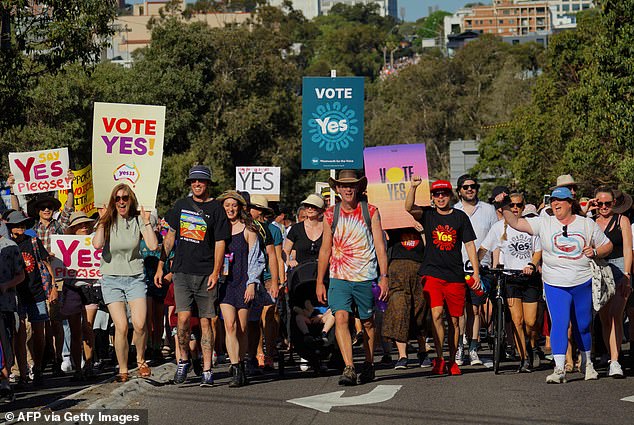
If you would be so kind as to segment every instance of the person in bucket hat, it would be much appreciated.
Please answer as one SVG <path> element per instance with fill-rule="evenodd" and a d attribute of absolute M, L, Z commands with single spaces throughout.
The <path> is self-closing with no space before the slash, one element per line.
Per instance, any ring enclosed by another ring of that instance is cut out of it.
<path fill-rule="evenodd" d="M 210 187 L 213 183 L 211 170 L 205 165 L 194 165 L 189 171 L 186 180 L 192 195 L 176 201 L 166 216 L 169 229 L 164 241 L 161 256 L 154 278 L 154 284 L 160 288 L 163 284 L 164 265 L 173 249 L 174 257 L 172 266 L 176 311 L 178 318 L 178 336 L 181 358 L 177 359 L 177 369 L 173 380 L 175 384 L 181 384 L 186 381 L 191 362 L 188 357 L 191 328 L 189 324 L 194 304 L 198 307 L 201 330 L 201 343 L 203 355 L 203 370 L 200 386 L 213 386 L 212 359 L 214 336 L 211 323 L 213 318 L 217 316 L 218 281 L 223 268 L 226 245 L 231 236 L 231 227 L 221 203 L 210 196 Z"/>

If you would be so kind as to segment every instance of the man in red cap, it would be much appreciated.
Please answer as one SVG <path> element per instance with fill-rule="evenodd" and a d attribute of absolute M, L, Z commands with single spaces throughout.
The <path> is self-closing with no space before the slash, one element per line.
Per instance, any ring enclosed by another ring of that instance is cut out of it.
<path fill-rule="evenodd" d="M 469 218 L 465 213 L 450 206 L 452 187 L 448 181 L 438 180 L 431 185 L 431 193 L 434 207 L 421 207 L 414 204 L 416 189 L 422 182 L 421 176 L 413 176 L 412 183 L 405 202 L 405 209 L 423 225 L 426 239 L 426 246 L 420 272 L 424 280 L 424 294 L 432 313 L 434 341 L 437 356 L 433 361 L 432 373 L 438 375 L 447 374 L 460 376 L 461 372 L 455 361 L 455 355 L 458 343 L 458 331 L 459 317 L 463 314 L 466 289 L 461 250 L 464 242 L 470 261 L 474 265 L 473 278 L 469 283 L 472 289 L 476 290 L 480 289 L 479 269 L 475 244 L 476 236 Z M 443 356 L 444 326 L 443 322 L 445 303 L 451 319 L 448 323 L 449 364 L 445 363 Z"/>

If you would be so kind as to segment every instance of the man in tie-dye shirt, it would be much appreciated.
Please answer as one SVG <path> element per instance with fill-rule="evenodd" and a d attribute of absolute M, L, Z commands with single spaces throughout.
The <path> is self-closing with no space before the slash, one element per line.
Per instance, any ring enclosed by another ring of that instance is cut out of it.
<path fill-rule="evenodd" d="M 374 378 L 373 352 L 374 342 L 374 300 L 371 283 L 377 279 L 377 267 L 379 274 L 380 300 L 386 300 L 388 293 L 388 261 L 379 212 L 377 208 L 359 200 L 367 185 L 366 177 L 358 178 L 353 170 L 342 170 L 339 175 L 339 179 L 330 178 L 329 184 L 341 197 L 341 202 L 337 207 L 332 206 L 327 209 L 324 215 L 323 241 L 319 254 L 317 284 L 316 289 L 318 301 L 325 303 L 327 300 L 336 320 L 335 335 L 346 366 L 339 381 L 339 385 L 356 385 L 357 376 L 354 368 L 352 350 L 352 341 L 349 329 L 349 316 L 352 312 L 352 301 L 357 305 L 359 317 L 363 323 L 364 335 L 365 362 L 358 378 L 359 383 L 371 382 Z M 324 280 L 328 267 L 330 263 L 330 282 L 327 295 Z"/>

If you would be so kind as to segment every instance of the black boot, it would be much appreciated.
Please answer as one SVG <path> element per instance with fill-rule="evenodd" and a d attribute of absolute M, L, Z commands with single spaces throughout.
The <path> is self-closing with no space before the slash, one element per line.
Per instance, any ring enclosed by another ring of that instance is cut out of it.
<path fill-rule="evenodd" d="M 240 370 L 240 366 L 242 363 L 238 364 L 233 364 L 230 366 L 231 374 L 232 374 L 230 384 L 229 382 L 229 387 L 238 387 L 242 386 L 242 381 L 240 376 L 241 374 Z"/>
<path fill-rule="evenodd" d="M 241 386 L 247 385 L 248 383 L 246 370 L 245 363 L 243 360 L 239 365 L 239 370 L 240 380 Z"/>

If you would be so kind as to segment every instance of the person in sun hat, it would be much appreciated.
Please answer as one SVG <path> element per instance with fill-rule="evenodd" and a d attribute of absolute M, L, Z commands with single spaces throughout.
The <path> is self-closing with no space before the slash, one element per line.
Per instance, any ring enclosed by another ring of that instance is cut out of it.
<path fill-rule="evenodd" d="M 511 199 L 500 194 L 496 200 L 502 207 L 504 218 L 510 227 L 521 232 L 539 236 L 542 247 L 542 278 L 545 297 L 552 322 L 551 335 L 551 343 L 555 366 L 553 373 L 547 376 L 546 382 L 555 384 L 566 383 L 565 361 L 568 344 L 568 328 L 572 322 L 572 333 L 582 354 L 581 372 L 585 375 L 585 380 L 596 380 L 598 375 L 593 366 L 591 359 L 592 336 L 591 332 L 592 312 L 592 272 L 589 259 L 606 257 L 613 250 L 613 245 L 594 220 L 573 213 L 574 196 L 569 188 L 561 186 L 554 189 L 550 196 L 552 215 L 530 218 L 516 217 L 510 209 Z"/>
<path fill-rule="evenodd" d="M 422 207 L 414 204 L 416 189 L 422 182 L 421 176 L 413 176 L 412 183 L 405 202 L 405 209 L 418 221 L 422 224 L 427 244 L 419 273 L 424 279 L 423 293 L 431 310 L 434 340 L 437 357 L 433 360 L 432 375 L 462 375 L 459 366 L 455 360 L 458 349 L 458 334 L 459 318 L 463 315 L 467 287 L 465 279 L 462 247 L 464 243 L 469 260 L 473 266 L 471 289 L 476 290 L 480 289 L 479 264 L 477 256 L 475 241 L 477 237 L 470 220 L 465 212 L 451 207 L 452 189 L 451 183 L 445 180 L 437 180 L 431 186 L 431 193 L 434 207 Z M 445 305 L 447 306 L 449 334 L 454 337 L 448 339 L 449 351 L 449 360 L 447 364 L 443 358 L 444 316 Z"/>
<path fill-rule="evenodd" d="M 367 177 L 357 177 L 355 170 L 340 170 L 337 179 L 330 177 L 329 186 L 341 196 L 341 202 L 334 206 L 330 206 L 324 213 L 323 237 L 318 259 L 318 271 L 316 289 L 317 301 L 324 304 L 327 302 L 336 318 L 335 334 L 345 365 L 343 373 L 339 380 L 339 385 L 353 385 L 370 382 L 375 379 L 374 358 L 375 333 L 374 316 L 374 294 L 372 290 L 373 281 L 379 278 L 380 300 L 387 301 L 389 286 L 387 253 L 378 208 L 359 199 L 367 188 Z M 352 352 L 352 339 L 348 328 L 349 316 L 353 313 L 352 300 L 356 303 L 364 332 L 365 361 L 358 378 L 354 366 Z M 328 270 L 330 264 L 330 281 L 327 293 L 324 281 Z"/>
<path fill-rule="evenodd" d="M 160 288 L 163 284 L 164 265 L 173 249 L 174 255 L 172 268 L 175 300 L 178 319 L 178 339 L 181 357 L 178 361 L 173 383 L 182 384 L 186 381 L 191 364 L 189 359 L 190 319 L 195 303 L 198 308 L 201 330 L 201 346 L 203 354 L 203 372 L 200 386 L 213 386 L 212 361 L 214 338 L 211 322 L 217 315 L 216 306 L 218 291 L 218 281 L 223 268 L 226 243 L 231 237 L 231 227 L 221 203 L 210 196 L 210 188 L 213 183 L 211 169 L 204 165 L 193 165 L 185 181 L 191 191 L 192 196 L 177 200 L 165 218 L 170 228 L 163 242 L 163 249 L 154 279 L 154 284 Z"/>
<path fill-rule="evenodd" d="M 273 360 L 277 353 L 276 349 L 277 331 L 279 329 L 277 309 L 277 301 L 280 285 L 284 284 L 286 278 L 282 254 L 283 236 L 281 230 L 271 221 L 274 212 L 265 196 L 257 194 L 251 194 L 247 207 L 250 215 L 254 221 L 267 262 L 263 275 L 263 285 L 259 285 L 257 292 L 249 313 L 249 372 L 253 373 L 257 368 L 272 369 L 274 365 Z"/>

